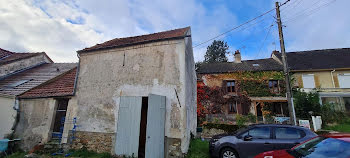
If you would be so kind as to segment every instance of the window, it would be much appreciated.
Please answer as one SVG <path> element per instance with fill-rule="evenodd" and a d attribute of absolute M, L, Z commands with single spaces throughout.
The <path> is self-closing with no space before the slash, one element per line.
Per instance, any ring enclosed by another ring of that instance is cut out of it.
<path fill-rule="evenodd" d="M 226 81 L 226 84 L 227 92 L 235 92 L 236 91 L 235 88 L 235 81 Z"/>
<path fill-rule="evenodd" d="M 236 113 L 237 111 L 237 103 L 235 102 L 231 102 L 228 104 L 229 112 L 230 113 Z"/>
<path fill-rule="evenodd" d="M 269 88 L 271 92 L 272 93 L 279 93 L 280 92 L 279 83 L 277 80 L 270 80 L 268 86 L 269 84 Z"/>
<path fill-rule="evenodd" d="M 275 133 L 276 139 L 298 139 L 302 137 L 302 135 L 301 131 L 293 128 L 282 128 L 278 127 L 280 128 L 275 128 Z"/>
<path fill-rule="evenodd" d="M 338 74 L 339 87 L 342 88 L 350 88 L 350 81 L 349 83 L 350 79 L 350 74 Z"/>
<path fill-rule="evenodd" d="M 315 86 L 314 75 L 312 74 L 308 74 L 306 75 L 302 75 L 303 87 L 306 88 L 315 88 Z"/>
<path fill-rule="evenodd" d="M 247 135 L 249 135 L 253 137 L 254 140 L 254 138 L 259 139 L 269 139 L 270 137 L 270 128 L 268 127 L 256 127 L 258 128 L 254 128 L 249 130 L 241 135 L 241 137 L 243 137 Z"/>

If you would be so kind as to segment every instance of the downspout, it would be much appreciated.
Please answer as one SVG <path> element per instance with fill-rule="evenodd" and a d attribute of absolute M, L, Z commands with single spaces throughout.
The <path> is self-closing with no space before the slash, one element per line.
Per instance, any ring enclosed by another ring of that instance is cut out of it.
<path fill-rule="evenodd" d="M 80 57 L 79 53 L 77 53 L 78 61 L 78 66 L 77 67 L 75 79 L 73 92 L 73 96 L 75 96 L 77 84 L 78 77 L 80 68 Z"/>
<path fill-rule="evenodd" d="M 335 71 L 335 70 L 334 68 L 331 72 L 331 76 L 333 87 L 334 89 L 335 87 L 335 86 L 333 74 Z"/>

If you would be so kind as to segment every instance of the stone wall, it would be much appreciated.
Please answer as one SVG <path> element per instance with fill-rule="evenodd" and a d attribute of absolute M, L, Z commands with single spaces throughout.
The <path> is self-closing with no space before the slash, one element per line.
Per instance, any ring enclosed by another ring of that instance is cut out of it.
<path fill-rule="evenodd" d="M 165 142 L 166 142 L 166 146 L 165 151 L 166 155 L 165 158 L 180 158 L 184 157 L 182 152 L 181 151 L 181 139 L 171 138 L 167 138 Z"/>
<path fill-rule="evenodd" d="M 71 148 L 76 149 L 80 149 L 85 148 L 88 150 L 95 151 L 99 153 L 101 153 L 106 152 L 111 153 L 113 146 L 115 138 L 115 133 L 111 133 L 91 132 L 87 132 L 77 131 L 75 134 L 76 139 L 74 140 L 71 146 Z M 70 134 L 71 136 L 71 131 Z"/>

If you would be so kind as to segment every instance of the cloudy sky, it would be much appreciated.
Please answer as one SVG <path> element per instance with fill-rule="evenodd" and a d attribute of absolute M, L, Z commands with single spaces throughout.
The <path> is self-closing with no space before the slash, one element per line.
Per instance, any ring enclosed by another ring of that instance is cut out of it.
<path fill-rule="evenodd" d="M 174 0 L 90 0 L 0 0 L 0 47 L 14 52 L 38 52 L 45 51 L 56 62 L 77 62 L 76 51 L 114 38 L 145 34 L 190 26 L 192 30 L 192 38 L 194 46 L 207 40 L 263 13 L 273 8 L 275 4 L 273 0 Z M 288 51 L 350 47 L 350 15 L 348 14 L 349 0 L 291 0 L 287 4 L 281 7 L 286 47 Z M 279 50 L 278 34 L 275 19 L 275 10 L 268 14 L 242 27 L 220 37 L 219 39 L 227 41 L 231 52 L 239 49 L 242 53 L 243 60 L 269 57 L 270 53 L 275 49 Z M 203 60 L 206 49 L 211 41 L 194 48 L 195 61 Z M 232 54 L 228 58 L 232 61 Z"/>

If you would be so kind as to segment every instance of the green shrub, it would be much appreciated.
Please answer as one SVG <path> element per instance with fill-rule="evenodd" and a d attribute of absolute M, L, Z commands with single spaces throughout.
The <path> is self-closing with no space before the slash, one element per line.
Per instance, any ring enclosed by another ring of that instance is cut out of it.
<path fill-rule="evenodd" d="M 222 124 L 208 123 L 206 124 L 205 125 L 204 123 L 203 128 L 210 129 L 214 128 L 215 129 L 219 129 L 223 130 L 228 133 L 235 133 L 240 127 L 237 125 Z M 244 127 L 243 125 L 242 127 Z"/>
<path fill-rule="evenodd" d="M 257 116 L 251 113 L 247 113 L 249 114 L 245 117 L 247 117 L 249 122 L 254 123 L 256 122 Z"/>
<path fill-rule="evenodd" d="M 238 114 L 236 116 L 236 123 L 238 126 L 238 127 L 242 128 L 240 127 L 246 126 L 244 125 L 248 122 L 248 118 L 245 116 Z"/>

